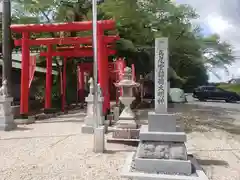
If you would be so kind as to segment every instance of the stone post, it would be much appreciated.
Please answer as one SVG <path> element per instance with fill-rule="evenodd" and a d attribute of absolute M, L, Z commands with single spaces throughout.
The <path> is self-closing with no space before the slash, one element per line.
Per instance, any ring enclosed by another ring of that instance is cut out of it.
<path fill-rule="evenodd" d="M 2 2 L 3 4 L 2 9 L 3 7 L 2 18 L 2 34 L 3 32 L 2 39 L 2 50 L 3 56 L 2 75 L 2 81 L 5 80 L 7 81 L 7 84 L 8 96 L 11 97 L 11 81 L 12 63 L 12 49 L 11 42 L 12 42 L 10 26 L 11 24 L 11 4 L 10 0 L 3 0 Z"/>
<path fill-rule="evenodd" d="M 87 114 L 84 120 L 84 125 L 82 127 L 82 133 L 92 134 L 94 133 L 95 117 L 93 113 L 94 111 L 94 87 L 93 78 L 90 78 L 89 82 L 90 86 L 90 91 L 88 97 L 85 98 L 85 100 L 87 103 Z M 98 125 L 101 126 L 102 126 L 104 122 L 104 118 L 102 113 L 102 109 L 103 97 L 101 96 L 101 92 L 99 92 L 98 95 L 99 95 L 98 100 L 97 109 L 99 113 L 98 113 L 100 116 L 98 120 Z M 98 91 L 100 91 L 99 89 Z"/>

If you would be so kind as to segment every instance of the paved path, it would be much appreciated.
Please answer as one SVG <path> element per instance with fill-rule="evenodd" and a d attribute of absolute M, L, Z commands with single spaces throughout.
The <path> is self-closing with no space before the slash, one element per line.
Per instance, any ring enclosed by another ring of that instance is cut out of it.
<path fill-rule="evenodd" d="M 107 152 L 104 154 L 94 154 L 92 151 L 93 139 L 92 135 L 85 135 L 81 134 L 81 126 L 83 122 L 84 113 L 78 113 L 38 122 L 35 124 L 24 126 L 20 126 L 16 131 L 10 132 L 0 132 L 0 170 L 1 180 L 97 180 L 120 180 L 119 174 L 126 158 L 129 153 L 136 149 L 128 146 L 113 144 L 106 144 Z M 229 113 L 226 109 L 216 107 L 212 107 L 189 104 L 175 107 L 172 111 L 181 112 L 182 121 L 185 123 L 188 136 L 187 146 L 190 153 L 192 153 L 196 156 L 211 180 L 240 180 L 240 123 L 238 126 L 239 118 L 239 112 L 231 110 Z"/>

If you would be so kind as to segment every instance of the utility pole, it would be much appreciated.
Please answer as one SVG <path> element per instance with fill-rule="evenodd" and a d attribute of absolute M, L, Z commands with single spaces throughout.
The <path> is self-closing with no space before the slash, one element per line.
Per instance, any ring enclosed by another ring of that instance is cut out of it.
<path fill-rule="evenodd" d="M 98 100 L 99 95 L 98 88 L 98 51 L 97 32 L 97 4 L 100 2 L 96 0 L 92 0 L 92 12 L 93 18 L 92 22 L 93 30 L 93 43 L 94 61 L 94 119 L 95 117 L 94 126 L 94 146 L 93 151 L 96 153 L 103 153 L 105 148 L 105 135 L 104 137 L 105 130 L 104 126 L 99 126 L 100 119 L 100 115 L 98 107 Z"/>
<path fill-rule="evenodd" d="M 99 127 L 98 126 L 98 112 L 97 108 L 98 100 L 98 56 L 97 39 L 97 0 L 92 0 L 92 12 L 93 18 L 92 22 L 93 30 L 93 41 L 94 65 L 94 108 L 94 115 L 96 119 L 95 120 L 95 128 Z"/>
<path fill-rule="evenodd" d="M 12 62 L 12 56 L 11 37 L 11 32 L 10 28 L 11 22 L 11 4 L 10 0 L 2 0 L 2 52 L 3 56 L 2 75 L 2 83 L 5 79 L 7 81 L 7 85 L 8 95 L 11 96 L 11 80 Z"/>
<path fill-rule="evenodd" d="M 10 0 L 3 0 L 1 1 L 2 5 L 2 51 L 3 55 L 2 76 L 2 85 L 1 92 L 0 105 L 2 110 L 0 116 L 1 116 L 0 121 L 0 130 L 9 131 L 15 129 L 17 126 L 14 121 L 11 109 L 11 104 L 13 100 L 13 97 L 11 97 L 11 77 L 12 65 L 11 34 L 10 26 L 11 24 L 11 4 Z"/>

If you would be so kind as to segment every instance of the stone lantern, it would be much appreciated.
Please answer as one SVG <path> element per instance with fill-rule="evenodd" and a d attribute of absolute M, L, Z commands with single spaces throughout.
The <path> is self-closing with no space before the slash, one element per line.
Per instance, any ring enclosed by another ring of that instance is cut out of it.
<path fill-rule="evenodd" d="M 135 113 L 132 111 L 130 106 L 135 99 L 135 97 L 133 97 L 133 88 L 138 87 L 141 85 L 132 80 L 132 72 L 131 68 L 127 67 L 124 69 L 124 73 L 123 78 L 120 82 L 115 84 L 115 86 L 122 89 L 122 96 L 119 97 L 119 99 L 124 106 L 124 108 L 119 117 L 119 119 L 117 123 L 116 124 L 116 128 L 113 134 L 113 138 L 118 138 L 129 139 L 133 139 L 131 131 L 133 131 L 137 129 L 138 128 L 137 126 Z"/>

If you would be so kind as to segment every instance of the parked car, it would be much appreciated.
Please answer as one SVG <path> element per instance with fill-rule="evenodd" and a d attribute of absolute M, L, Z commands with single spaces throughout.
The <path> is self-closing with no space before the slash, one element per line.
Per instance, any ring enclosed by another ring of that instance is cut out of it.
<path fill-rule="evenodd" d="M 235 92 L 228 91 L 214 86 L 201 86 L 197 88 L 195 88 L 193 93 L 193 97 L 199 99 L 200 101 L 211 100 L 225 100 L 227 102 L 233 102 L 240 101 L 240 95 Z"/>

